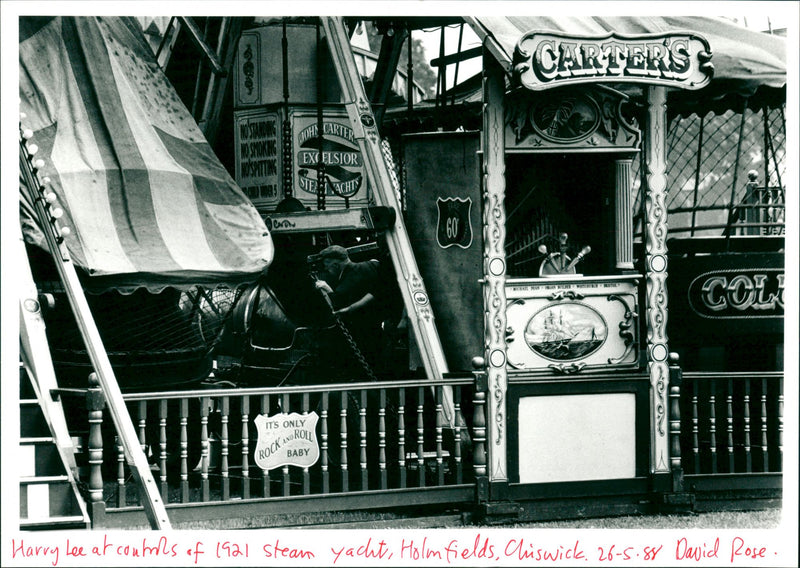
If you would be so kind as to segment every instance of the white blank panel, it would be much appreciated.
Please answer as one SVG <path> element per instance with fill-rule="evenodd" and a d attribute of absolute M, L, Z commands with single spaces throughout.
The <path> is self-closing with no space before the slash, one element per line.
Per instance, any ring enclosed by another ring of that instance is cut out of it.
<path fill-rule="evenodd" d="M 46 483 L 35 483 L 27 486 L 27 519 L 31 520 L 38 519 L 45 519 L 50 517 L 50 486 Z"/>
<path fill-rule="evenodd" d="M 519 400 L 519 474 L 521 483 L 531 483 L 631 478 L 636 474 L 636 445 L 635 426 L 636 402 L 634 393 L 612 393 L 526 397 Z"/>

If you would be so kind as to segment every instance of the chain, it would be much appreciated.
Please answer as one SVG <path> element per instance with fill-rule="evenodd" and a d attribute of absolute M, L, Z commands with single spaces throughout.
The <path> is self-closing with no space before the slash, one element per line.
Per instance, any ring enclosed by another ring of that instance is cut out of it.
<path fill-rule="evenodd" d="M 370 381 L 375 382 L 379 380 L 361 351 L 348 329 L 338 314 L 334 311 L 333 316 L 337 326 L 341 332 L 353 353 Z M 353 396 L 352 392 L 348 392 L 348 398 L 355 407 L 360 410 L 361 406 L 360 402 Z M 387 410 L 394 415 L 398 412 L 395 406 L 390 400 L 387 400 L 386 405 Z M 327 294 L 323 291 L 321 291 L 326 298 L 327 300 Z"/>
<path fill-rule="evenodd" d="M 334 312 L 333 315 L 335 323 L 341 332 L 357 360 L 369 379 L 374 382 L 378 382 L 378 379 L 365 357 L 339 315 Z"/>
<path fill-rule="evenodd" d="M 326 291 L 320 289 L 320 292 L 331 309 L 332 315 L 335 323 L 345 339 L 352 352 L 370 381 L 377 382 L 378 379 L 349 330 L 344 323 L 339 315 L 336 311 Z M 310 272 L 309 275 L 315 282 L 318 278 L 315 272 Z"/>

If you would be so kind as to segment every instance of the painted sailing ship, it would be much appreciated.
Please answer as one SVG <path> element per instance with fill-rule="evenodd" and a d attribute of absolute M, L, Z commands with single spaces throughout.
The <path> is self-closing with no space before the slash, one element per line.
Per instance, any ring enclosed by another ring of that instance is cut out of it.
<path fill-rule="evenodd" d="M 583 318 L 570 318 L 568 313 L 566 320 L 562 310 L 549 309 L 544 313 L 536 314 L 543 316 L 539 322 L 535 322 L 536 316 L 531 320 L 526 335 L 526 340 L 531 349 L 546 358 L 560 360 L 574 360 L 584 357 L 597 349 L 605 339 L 605 334 L 598 335 L 596 325 Z M 534 332 L 538 328 L 539 333 Z"/>

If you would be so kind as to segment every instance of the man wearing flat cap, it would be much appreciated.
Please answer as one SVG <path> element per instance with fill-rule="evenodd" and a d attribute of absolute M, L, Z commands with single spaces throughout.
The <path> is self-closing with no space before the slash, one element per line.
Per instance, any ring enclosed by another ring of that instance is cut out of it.
<path fill-rule="evenodd" d="M 381 325 L 384 311 L 380 305 L 380 265 L 376 259 L 360 262 L 352 262 L 346 249 L 335 244 L 321 251 L 318 255 L 324 268 L 315 284 L 317 288 L 325 292 L 329 297 L 336 314 L 339 315 L 368 361 L 373 365 L 380 349 Z"/>

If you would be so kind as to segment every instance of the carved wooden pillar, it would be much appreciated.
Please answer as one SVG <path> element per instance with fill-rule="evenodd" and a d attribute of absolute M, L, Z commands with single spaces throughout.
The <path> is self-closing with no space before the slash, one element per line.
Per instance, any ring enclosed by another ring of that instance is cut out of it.
<path fill-rule="evenodd" d="M 615 251 L 616 269 L 621 270 L 633 270 L 633 218 L 631 205 L 632 158 L 616 159 L 615 166 L 615 224 L 616 228 Z"/>
<path fill-rule="evenodd" d="M 86 395 L 89 427 L 88 444 L 89 479 L 88 481 L 89 503 L 92 522 L 92 528 L 99 528 L 104 525 L 105 517 L 105 502 L 103 498 L 103 480 L 102 476 L 103 454 L 103 439 L 102 434 L 103 412 L 105 401 L 97 376 L 94 372 L 89 375 L 89 388 Z"/>
<path fill-rule="evenodd" d="M 645 253 L 648 369 L 651 385 L 651 472 L 656 473 L 669 473 L 669 453 L 666 421 L 667 397 L 669 382 L 667 323 L 667 220 L 666 195 L 667 191 L 666 168 L 666 90 L 662 87 L 648 87 L 648 105 L 645 144 L 645 160 L 647 188 L 645 199 Z"/>
<path fill-rule="evenodd" d="M 504 74 L 498 63 L 490 55 L 484 54 L 483 96 L 483 130 L 482 141 L 483 163 L 483 189 L 484 273 L 485 353 L 487 365 L 489 398 L 488 403 L 488 440 L 489 476 L 491 481 L 507 480 L 506 453 L 506 395 L 507 385 L 506 362 L 506 293 L 505 224 L 506 218 L 504 204 L 505 191 L 504 128 L 503 97 L 505 89 Z"/>
<path fill-rule="evenodd" d="M 474 390 L 473 405 L 473 468 L 475 479 L 475 499 L 478 504 L 486 504 L 489 499 L 489 486 L 487 444 L 487 426 L 486 411 L 488 383 L 485 360 L 481 357 L 475 357 L 473 361 Z"/>
<path fill-rule="evenodd" d="M 669 392 L 670 406 L 669 410 L 670 440 L 670 467 L 672 474 L 672 492 L 682 492 L 684 489 L 684 473 L 682 465 L 681 443 L 682 431 L 681 427 L 680 394 L 682 379 L 681 369 L 679 365 L 679 360 L 677 354 L 673 353 L 669 356 L 670 370 L 670 385 Z"/>

